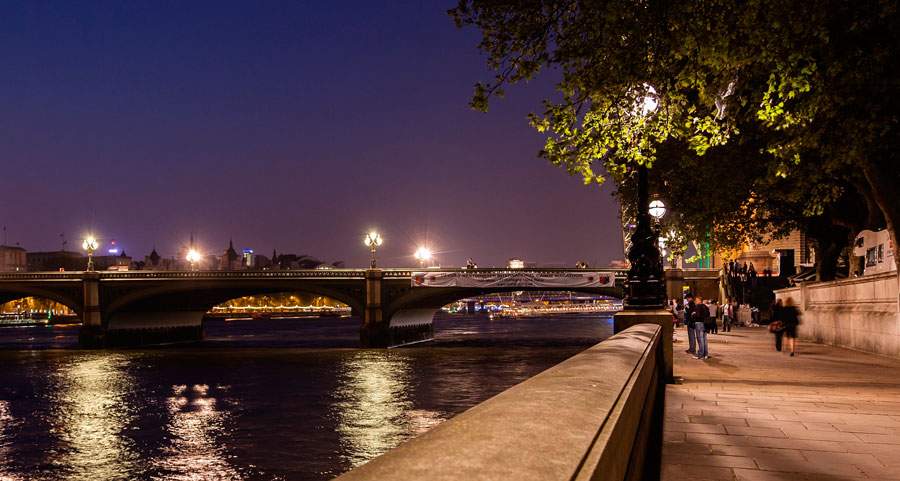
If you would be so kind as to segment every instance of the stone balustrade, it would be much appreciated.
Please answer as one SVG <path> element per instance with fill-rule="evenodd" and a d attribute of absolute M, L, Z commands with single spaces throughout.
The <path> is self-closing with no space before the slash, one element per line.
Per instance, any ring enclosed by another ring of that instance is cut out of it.
<path fill-rule="evenodd" d="M 658 478 L 665 385 L 663 372 L 662 329 L 656 324 L 638 324 L 557 365 L 505 391 L 385 454 L 339 477 L 340 481 L 371 480 L 441 480 L 494 481 L 498 480 L 535 481 L 603 479 L 613 481 Z"/>

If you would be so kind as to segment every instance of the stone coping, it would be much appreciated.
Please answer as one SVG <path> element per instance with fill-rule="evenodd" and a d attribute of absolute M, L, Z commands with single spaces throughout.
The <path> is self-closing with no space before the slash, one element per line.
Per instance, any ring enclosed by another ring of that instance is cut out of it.
<path fill-rule="evenodd" d="M 640 323 L 497 395 L 393 450 L 339 477 L 341 481 L 372 480 L 556 480 L 590 479 L 596 470 L 603 473 L 603 479 L 622 479 L 628 467 L 632 446 L 642 418 L 646 395 L 658 381 L 658 356 L 661 330 L 657 325 Z"/>

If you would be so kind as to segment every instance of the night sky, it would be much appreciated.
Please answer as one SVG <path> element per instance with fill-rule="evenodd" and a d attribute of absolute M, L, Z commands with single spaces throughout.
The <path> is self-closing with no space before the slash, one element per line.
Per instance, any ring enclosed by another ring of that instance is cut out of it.
<path fill-rule="evenodd" d="M 7 228 L 7 241 L 32 251 L 60 249 L 63 233 L 71 250 L 79 246 L 82 235 L 92 229 L 102 241 L 116 240 L 132 257 L 142 259 L 154 245 L 163 256 L 173 256 L 193 231 L 204 251 L 220 253 L 232 237 L 236 248 L 250 247 L 267 256 L 275 249 L 360 266 L 367 262 L 362 236 L 372 226 L 386 238 L 380 258 L 385 267 L 411 265 L 415 244 L 429 242 L 444 265 L 461 265 L 471 256 L 481 265 L 502 265 L 512 256 L 543 264 L 606 263 L 623 255 L 611 187 L 590 187 L 536 156 L 543 139 L 527 124 L 526 113 L 540 109 L 540 99 L 554 96 L 552 73 L 526 85 L 514 87 L 484 115 L 467 107 L 474 82 L 492 77 L 477 46 L 478 31 L 457 29 L 445 12 L 454 2 L 159 2 L 4 2 L 0 5 L 0 222 Z"/>

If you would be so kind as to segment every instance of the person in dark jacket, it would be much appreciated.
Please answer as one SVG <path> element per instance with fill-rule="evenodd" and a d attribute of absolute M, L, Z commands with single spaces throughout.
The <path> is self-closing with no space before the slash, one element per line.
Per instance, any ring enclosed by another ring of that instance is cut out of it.
<path fill-rule="evenodd" d="M 769 330 L 774 334 L 775 340 L 775 350 L 781 352 L 782 350 L 783 339 L 784 333 L 784 321 L 783 317 L 784 309 L 782 299 L 777 299 L 775 303 L 772 307 L 772 312 Z"/>
<path fill-rule="evenodd" d="M 696 359 L 709 359 L 707 332 L 706 328 L 709 321 L 709 309 L 702 301 L 702 297 L 698 296 L 695 298 L 696 304 L 692 317 L 694 325 L 697 348 Z"/>
<path fill-rule="evenodd" d="M 800 322 L 798 309 L 794 306 L 791 298 L 788 298 L 784 306 L 781 314 L 783 325 L 783 335 L 787 340 L 786 344 L 790 352 L 791 357 L 795 356 L 796 341 L 797 335 L 797 329 Z"/>
<path fill-rule="evenodd" d="M 686 296 L 687 304 L 684 313 L 685 325 L 687 329 L 687 333 L 689 342 L 689 348 L 684 352 L 696 355 L 696 340 L 694 327 L 693 323 L 694 323 L 693 315 L 695 310 L 696 305 L 694 301 L 693 295 L 689 293 Z"/>

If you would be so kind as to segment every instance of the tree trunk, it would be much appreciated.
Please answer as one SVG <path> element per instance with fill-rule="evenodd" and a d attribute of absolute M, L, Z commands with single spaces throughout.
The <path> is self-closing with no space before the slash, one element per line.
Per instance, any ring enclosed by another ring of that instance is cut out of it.
<path fill-rule="evenodd" d="M 894 259 L 898 272 L 900 272 L 900 255 L 898 255 L 898 240 L 896 228 L 900 223 L 900 190 L 900 174 L 893 158 L 889 158 L 879 161 L 862 161 L 863 172 L 871 188 L 872 196 L 884 215 L 885 224 L 889 232 L 894 255 Z"/>
<path fill-rule="evenodd" d="M 831 237 L 817 241 L 816 264 L 816 280 L 820 282 L 835 280 L 837 272 L 837 264 L 844 246 L 844 244 L 836 242 Z"/>

